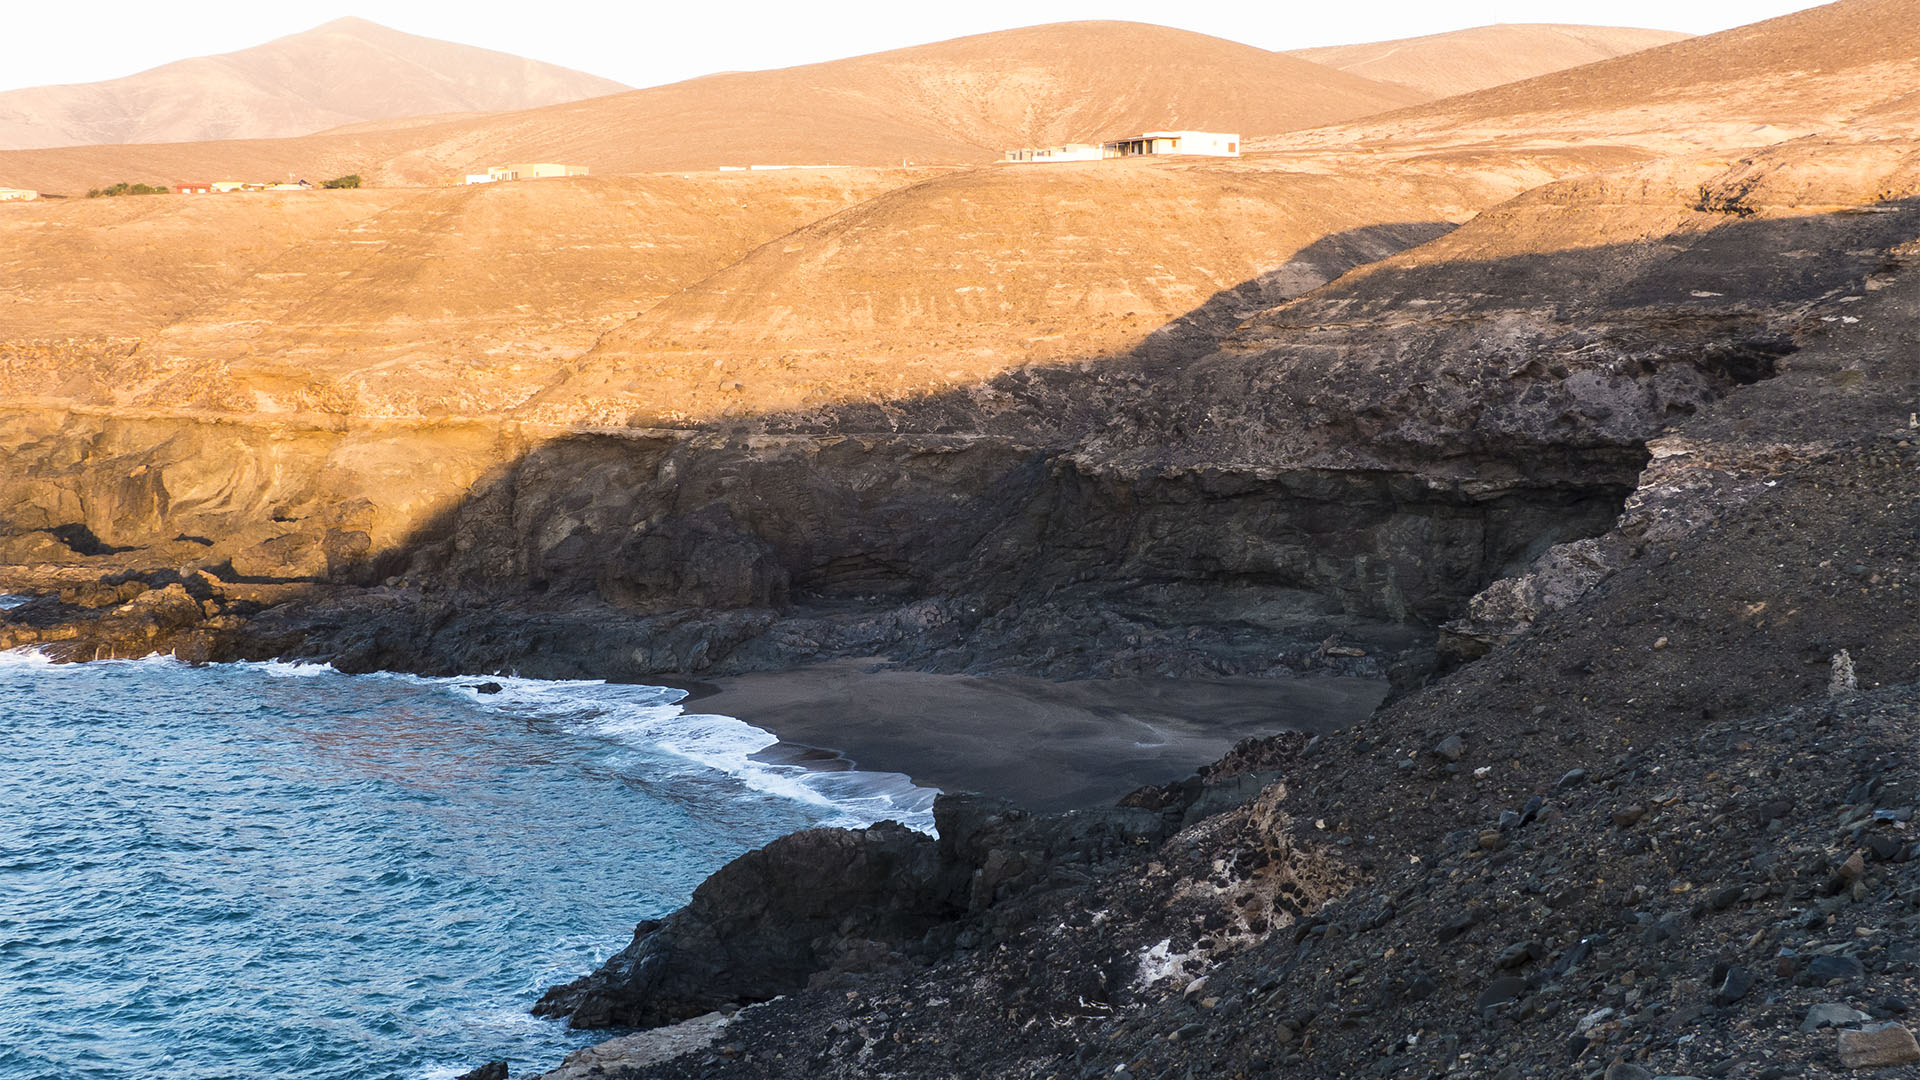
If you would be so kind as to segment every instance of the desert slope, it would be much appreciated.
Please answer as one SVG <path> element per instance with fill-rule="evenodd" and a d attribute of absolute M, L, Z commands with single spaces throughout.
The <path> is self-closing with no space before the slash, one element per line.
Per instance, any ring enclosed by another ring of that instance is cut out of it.
<path fill-rule="evenodd" d="M 1258 142 L 1255 149 L 1292 145 L 1395 144 L 1404 148 L 1474 145 L 1558 145 L 1607 142 L 1673 153 L 1753 147 L 1857 124 L 1889 126 L 1893 135 L 1906 134 L 1914 114 L 1913 89 L 1920 77 L 1920 0 L 1845 0 L 1723 32 L 1364 120 L 1307 136 Z"/>
<path fill-rule="evenodd" d="M 1148 358 L 1189 353 L 1255 310 L 1314 289 L 1354 267 L 1431 239 L 1500 197 L 1552 173 L 1455 162 L 1443 169 L 1341 163 L 1336 175 L 1247 163 L 1109 162 L 1095 164 L 965 171 L 899 190 L 792 234 L 670 298 L 602 338 L 563 381 L 528 405 L 523 417 L 547 423 L 659 423 L 815 409 L 845 402 L 926 398 L 970 387 L 1027 365 L 1074 363 L 1135 353 Z M 1565 172 L 1580 172 L 1591 163 L 1572 157 L 1553 164 Z"/>
<path fill-rule="evenodd" d="M 395 130 L 324 134 L 302 139 L 105 149 L 87 148 L 0 155 L 0 180 L 43 190 L 80 190 L 121 179 L 179 179 L 207 175 L 359 172 L 387 183 L 427 183 L 500 160 L 561 160 L 607 173 L 715 168 L 724 163 L 877 165 L 994 162 L 1009 147 L 1106 138 L 1164 126 L 1268 134 L 1336 122 L 1416 103 L 1427 96 L 1223 39 L 1136 23 L 1083 21 L 1006 31 L 797 68 L 718 75 L 589 101 Z"/>
<path fill-rule="evenodd" d="M 1688 38 L 1687 34 L 1655 29 L 1549 24 L 1498 24 L 1421 37 L 1288 51 L 1288 55 L 1379 81 L 1405 86 L 1437 98 L 1467 93 L 1624 55 Z"/>
<path fill-rule="evenodd" d="M 36 87 L 0 93 L 0 150 L 95 144 L 182 142 L 298 136 L 358 122 L 443 113 L 499 112 L 572 101 L 626 90 L 624 85 L 577 71 L 492 51 L 398 32 L 361 19 L 346 18 L 237 52 L 178 61 L 124 78 L 94 83 Z"/>

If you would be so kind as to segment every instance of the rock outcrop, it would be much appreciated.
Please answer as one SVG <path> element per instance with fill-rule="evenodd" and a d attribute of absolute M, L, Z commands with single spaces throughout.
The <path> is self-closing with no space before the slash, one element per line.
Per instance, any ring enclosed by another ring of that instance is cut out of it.
<path fill-rule="evenodd" d="M 1003 802 L 978 796 L 942 795 L 934 804 L 939 840 L 886 821 L 861 830 L 815 829 L 792 834 L 734 860 L 703 883 L 686 906 L 666 918 L 640 923 L 629 946 L 592 974 L 546 992 L 534 1010 L 540 1015 L 566 1017 L 573 1027 L 657 1027 L 697 1017 L 721 1007 L 762 1002 L 847 973 L 937 958 L 954 950 L 983 912 L 1042 885 L 1085 882 L 1099 869 L 1136 855 L 1168 834 L 1170 821 L 1165 811 L 1133 807 L 1036 818 Z M 1173 820 L 1196 796 L 1190 793 Z"/>

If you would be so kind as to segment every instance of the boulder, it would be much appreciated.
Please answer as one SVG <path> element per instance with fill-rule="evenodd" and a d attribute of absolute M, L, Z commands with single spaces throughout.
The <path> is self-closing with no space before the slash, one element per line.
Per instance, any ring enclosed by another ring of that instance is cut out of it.
<path fill-rule="evenodd" d="M 1838 1037 L 1838 1051 L 1843 1066 L 1852 1069 L 1875 1068 L 1920 1062 L 1920 1047 L 1911 1031 L 1902 1025 L 1895 1023 L 1868 1030 L 1842 1030 Z"/>
<path fill-rule="evenodd" d="M 935 840 L 890 821 L 864 829 L 813 829 L 790 834 L 732 861 L 705 881 L 686 906 L 664 920 L 641 923 L 631 944 L 592 974 L 548 991 L 533 1009 L 537 1015 L 566 1016 L 575 1028 L 622 1026 L 650 1028 L 696 1017 L 732 1003 L 761 1001 L 805 987 L 812 974 L 836 966 L 868 966 L 876 955 L 923 937 L 928 930 L 962 913 L 968 871 L 942 860 Z"/>

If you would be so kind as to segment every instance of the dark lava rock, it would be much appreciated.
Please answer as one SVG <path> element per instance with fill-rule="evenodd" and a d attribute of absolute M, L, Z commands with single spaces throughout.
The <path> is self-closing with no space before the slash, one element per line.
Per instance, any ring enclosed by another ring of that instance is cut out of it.
<path fill-rule="evenodd" d="M 1498 955 L 1496 965 L 1503 970 L 1517 968 L 1545 956 L 1545 950 L 1537 940 L 1511 944 Z"/>
<path fill-rule="evenodd" d="M 488 1063 L 460 1076 L 455 1080 L 508 1080 L 508 1066 L 506 1061 L 502 1060 Z"/>
<path fill-rule="evenodd" d="M 1492 981 L 1476 1000 L 1476 1010 L 1482 1010 L 1517 999 L 1527 991 L 1528 984 L 1526 979 L 1516 976 L 1502 976 Z"/>
<path fill-rule="evenodd" d="M 1870 1019 L 1869 1015 L 1842 1003 L 1827 1002 L 1813 1005 L 1809 1010 L 1799 1029 L 1803 1033 L 1809 1033 L 1828 1027 L 1838 1027 L 1860 1023 Z"/>
<path fill-rule="evenodd" d="M 1750 992 L 1755 983 L 1755 976 L 1745 968 L 1736 966 L 1729 968 L 1714 994 L 1715 1004 L 1727 1005 L 1741 1000 Z"/>
<path fill-rule="evenodd" d="M 1166 813 L 1133 807 L 1034 817 L 1001 800 L 971 795 L 941 795 L 934 805 L 939 841 L 887 820 L 862 830 L 816 829 L 791 834 L 734 860 L 703 882 L 686 906 L 664 919 L 641 923 L 630 945 L 592 974 L 547 991 L 533 1009 L 538 1016 L 566 1016 L 575 1028 L 657 1027 L 735 1004 L 757 1002 L 807 987 L 816 974 L 870 971 L 936 945 L 941 930 L 954 945 L 979 944 L 977 927 L 953 933 L 951 925 L 1064 873 L 1072 877 L 1164 838 L 1169 828 Z"/>
<path fill-rule="evenodd" d="M 542 1016 L 567 1016 L 573 1028 L 654 1027 L 697 1016 L 729 1003 L 764 1000 L 805 987 L 809 977 L 841 960 L 856 965 L 872 960 L 857 946 L 876 942 L 882 952 L 915 938 L 964 911 L 967 870 L 941 861 L 937 841 L 891 821 L 862 830 L 816 829 L 794 833 L 740 857 L 706 879 L 686 906 L 664 920 L 641 923 L 633 942 L 594 973 L 545 993 L 533 1011 Z"/>
<path fill-rule="evenodd" d="M 1825 982 L 1837 979 L 1854 979 L 1864 976 L 1864 968 L 1861 962 L 1854 957 L 1839 955 L 1815 956 L 1807 965 L 1805 971 L 1808 977 L 1817 982 Z"/>
<path fill-rule="evenodd" d="M 501 693 L 504 689 L 502 685 L 496 682 L 489 681 L 473 685 L 472 687 L 477 693 L 488 695 Z"/>

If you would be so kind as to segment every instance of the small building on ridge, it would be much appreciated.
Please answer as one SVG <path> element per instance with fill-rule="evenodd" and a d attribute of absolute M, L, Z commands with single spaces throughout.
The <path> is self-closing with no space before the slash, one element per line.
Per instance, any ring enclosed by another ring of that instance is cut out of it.
<path fill-rule="evenodd" d="M 580 176 L 589 175 L 588 167 L 551 163 L 520 163 L 490 167 L 485 173 L 465 174 L 465 184 L 474 184 L 531 179 Z"/>
<path fill-rule="evenodd" d="M 1038 148 L 1026 148 L 1007 151 L 1004 161 L 1020 163 L 1048 163 L 1101 160 L 1105 155 L 1100 145 L 1085 143 L 1068 143 L 1057 146 Z"/>
<path fill-rule="evenodd" d="M 1004 152 L 1003 163 L 1045 163 L 1098 160 L 1149 155 L 1178 156 L 1240 157 L 1240 136 L 1236 133 L 1180 130 L 1176 131 L 1152 131 L 1100 144 L 1070 143 L 1052 147 L 1012 149 Z"/>
<path fill-rule="evenodd" d="M 1106 142 L 1103 147 L 1106 157 L 1127 157 L 1145 155 L 1166 155 L 1236 157 L 1240 156 L 1240 136 L 1236 133 L 1193 131 L 1150 131 L 1137 136 Z"/>

